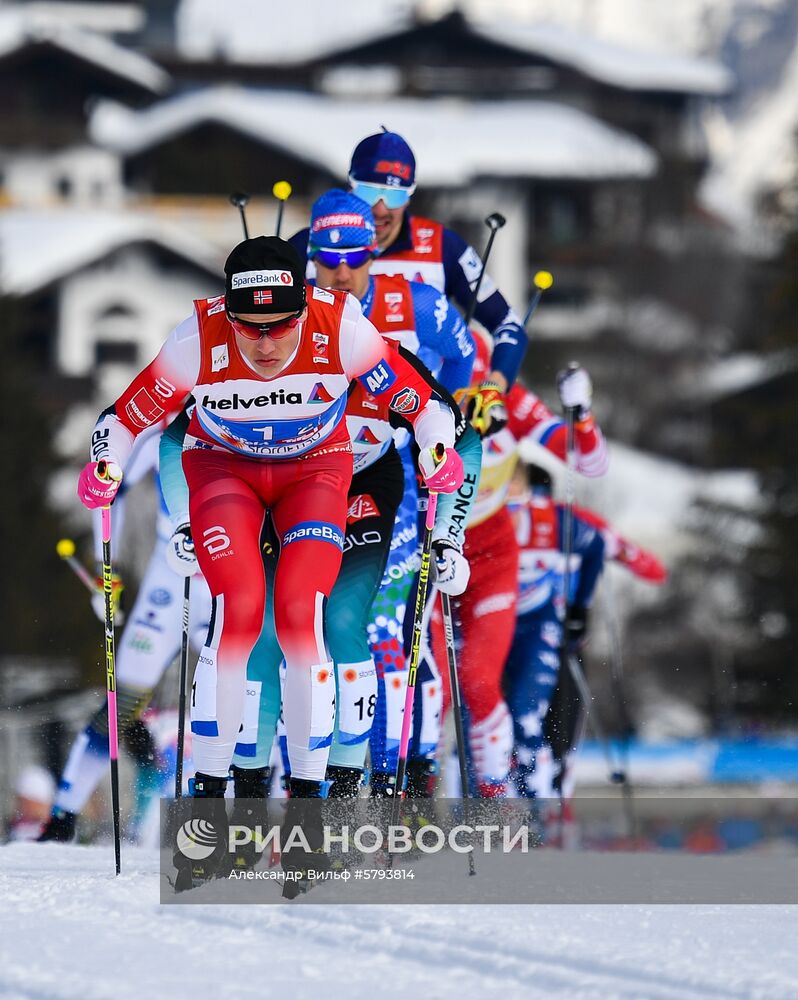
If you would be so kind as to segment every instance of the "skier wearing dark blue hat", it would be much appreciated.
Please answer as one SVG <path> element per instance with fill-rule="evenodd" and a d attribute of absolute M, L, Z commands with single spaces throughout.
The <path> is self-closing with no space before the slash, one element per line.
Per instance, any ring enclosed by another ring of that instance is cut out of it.
<path fill-rule="evenodd" d="M 482 263 L 478 253 L 457 234 L 439 222 L 410 214 L 408 206 L 416 187 L 416 166 L 414 154 L 402 136 L 385 130 L 363 139 L 354 149 L 349 170 L 349 181 L 352 192 L 372 207 L 379 252 L 371 267 L 371 274 L 400 274 L 410 280 L 429 284 L 443 292 L 465 312 L 471 302 L 473 286 L 481 273 Z M 484 275 L 474 317 L 491 335 L 493 343 L 490 371 L 472 400 L 469 410 L 472 423 L 482 436 L 497 432 L 508 421 L 504 395 L 516 379 L 525 353 L 527 340 L 520 318 L 509 305 L 489 276 Z M 290 240 L 298 250 L 304 252 L 308 243 L 309 230 L 302 230 Z"/>

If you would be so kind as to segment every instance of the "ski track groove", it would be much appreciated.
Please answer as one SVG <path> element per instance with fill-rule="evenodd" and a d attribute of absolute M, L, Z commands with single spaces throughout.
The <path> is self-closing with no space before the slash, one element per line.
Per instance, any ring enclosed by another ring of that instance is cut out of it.
<path fill-rule="evenodd" d="M 157 856 L 130 850 L 122 877 L 115 878 L 103 848 L 50 848 L 42 844 L 32 853 L 0 853 L 0 996 L 5 1000 L 140 1000 L 148 995 L 155 1000 L 267 999 L 272 996 L 359 1000 L 423 994 L 425 1000 L 495 996 L 508 1000 L 556 996 L 584 1000 L 798 1000 L 798 973 L 786 931 L 798 908 L 716 907 L 552 906 L 316 905 L 307 901 L 294 906 L 160 905 Z"/>
<path fill-rule="evenodd" d="M 485 938 L 453 941 L 451 935 L 433 935 L 429 926 L 422 928 L 423 937 L 385 927 L 355 926 L 352 914 L 304 903 L 299 910 L 269 914 L 276 923 L 268 928 L 270 934 L 293 938 L 289 924 L 294 923 L 317 944 L 328 943 L 338 947 L 348 945 L 369 955 L 374 974 L 375 946 L 386 952 L 378 957 L 391 964 L 401 950 L 402 962 L 413 962 L 428 970 L 430 965 L 446 967 L 448 975 L 464 979 L 461 987 L 474 986 L 474 972 L 481 977 L 480 989 L 500 989 L 505 997 L 544 997 L 559 994 L 578 999 L 600 997 L 604 1000 L 645 997 L 651 1000 L 690 1000 L 694 997 L 707 998 L 785 998 L 782 991 L 766 994 L 750 983 L 741 988 L 718 987 L 707 981 L 690 982 L 668 976 L 654 970 L 625 969 L 600 960 L 581 960 L 528 951 L 523 953 L 489 945 L 490 952 L 482 959 L 475 958 L 474 953 L 485 948 Z M 209 907 L 191 915 L 198 923 L 222 924 L 231 929 L 238 929 L 239 915 L 221 907 Z M 451 981 L 444 993 L 438 993 L 433 984 L 425 990 L 428 997 L 469 996 Z M 347 911 L 381 910 L 385 907 L 348 907 Z M 322 914 L 310 925 L 309 909 Z M 518 993 L 509 992 L 510 978 L 517 987 Z M 434 921 L 431 927 L 440 931 L 440 923 Z M 341 930 L 348 933 L 349 940 L 344 940 Z M 464 916 L 473 914 L 461 907 Z"/>

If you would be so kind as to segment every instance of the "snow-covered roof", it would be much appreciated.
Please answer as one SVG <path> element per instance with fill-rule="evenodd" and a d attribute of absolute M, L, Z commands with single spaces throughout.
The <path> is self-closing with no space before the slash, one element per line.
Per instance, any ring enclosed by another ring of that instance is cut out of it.
<path fill-rule="evenodd" d="M 129 2 L 122 0 L 71 0 L 27 0 L 26 5 L 27 10 L 78 28 L 105 34 L 130 33 L 140 31 L 144 26 L 146 19 L 142 5 L 136 0 Z"/>
<path fill-rule="evenodd" d="M 676 54 L 633 48 L 604 40 L 560 25 L 549 23 L 512 21 L 504 18 L 471 17 L 470 22 L 477 33 L 493 41 L 567 65 L 601 82 L 627 89 L 722 95 L 732 89 L 733 77 L 724 67 L 714 62 Z"/>
<path fill-rule="evenodd" d="M 171 79 L 163 69 L 147 58 L 115 43 L 104 36 L 69 25 L 62 19 L 50 16 L 40 10 L 27 11 L 24 7 L 0 11 L 0 59 L 30 44 L 46 42 L 113 75 L 124 78 L 156 94 L 164 93 L 170 87 Z"/>
<path fill-rule="evenodd" d="M 472 102 L 459 100 L 411 100 L 347 101 L 307 94 L 223 86 L 179 96 L 137 112 L 108 101 L 98 106 L 89 124 L 92 140 L 125 156 L 136 154 L 206 122 L 220 123 L 345 179 L 353 146 L 362 137 L 377 130 L 382 123 L 403 135 L 413 148 L 419 165 L 418 177 L 421 184 L 447 186 L 465 184 L 479 177 L 595 178 L 600 177 L 645 177 L 656 171 L 657 155 L 638 139 L 606 125 L 579 110 L 547 101 Z"/>
<path fill-rule="evenodd" d="M 740 353 L 712 364 L 709 368 L 682 382 L 679 387 L 686 397 L 711 402 L 735 396 L 764 384 L 784 374 L 798 370 L 798 351 L 787 349 L 767 354 Z"/>
<path fill-rule="evenodd" d="M 218 250 L 162 220 L 140 213 L 85 211 L 76 209 L 34 210 L 10 209 L 0 213 L 0 293 L 18 296 L 30 294 L 58 279 L 94 262 L 127 245 L 144 242 L 153 243 L 183 258 L 190 263 L 212 273 L 221 274 L 223 260 Z"/>
<path fill-rule="evenodd" d="M 231 62 L 289 65 L 314 59 L 389 35 L 412 25 L 414 0 L 347 0 L 344 5 L 324 4 L 316 0 L 297 0 L 281 5 L 277 15 L 273 4 L 259 0 L 181 0 L 176 22 L 178 50 L 185 58 L 204 59 L 220 57 Z"/>
<path fill-rule="evenodd" d="M 410 29 L 415 22 L 417 4 L 412 0 L 346 0 L 346 17 L 341 16 L 341 8 L 311 0 L 295 0 L 281 7 L 279 17 L 274 17 L 274 7 L 259 0 L 182 0 L 177 21 L 178 48 L 186 58 L 210 58 L 219 56 L 230 61 L 287 65 L 324 57 Z M 523 52 L 566 64 L 597 80 L 623 88 L 718 95 L 730 90 L 732 76 L 718 64 L 691 57 L 609 42 L 562 24 L 549 23 L 536 17 L 523 22 L 492 11 L 488 15 L 471 6 L 466 20 L 474 34 Z"/>

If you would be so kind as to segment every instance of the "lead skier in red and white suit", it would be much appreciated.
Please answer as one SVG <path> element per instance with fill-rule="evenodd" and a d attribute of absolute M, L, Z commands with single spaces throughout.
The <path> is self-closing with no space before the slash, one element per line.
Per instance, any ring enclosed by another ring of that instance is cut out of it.
<path fill-rule="evenodd" d="M 200 566 L 214 599 L 214 614 L 197 669 L 211 673 L 216 682 L 200 686 L 211 693 L 206 703 L 192 706 L 193 753 L 196 766 L 195 794 L 219 794 L 228 771 L 242 717 L 247 659 L 261 629 L 266 594 L 259 539 L 267 510 L 281 541 L 274 596 L 276 632 L 287 663 L 284 716 L 292 774 L 292 795 L 319 796 L 332 738 L 334 711 L 334 675 L 324 639 L 324 607 L 340 567 L 353 459 L 344 416 L 350 381 L 354 379 L 412 423 L 420 452 L 420 467 L 430 489 L 452 493 L 463 480 L 462 464 L 454 448 L 454 420 L 450 409 L 437 398 L 432 387 L 390 346 L 363 315 L 356 299 L 344 293 L 305 286 L 305 265 L 290 245 L 275 237 L 259 237 L 237 245 L 225 263 L 226 296 L 194 302 L 194 314 L 174 329 L 156 358 L 101 417 L 92 436 L 91 461 L 82 471 L 77 494 L 87 507 L 106 505 L 118 489 L 116 478 L 136 435 L 163 416 L 164 409 L 192 395 L 196 401 L 184 446 L 183 463 L 189 489 L 190 526 Z M 105 462 L 112 481 L 99 479 L 98 462 Z"/>

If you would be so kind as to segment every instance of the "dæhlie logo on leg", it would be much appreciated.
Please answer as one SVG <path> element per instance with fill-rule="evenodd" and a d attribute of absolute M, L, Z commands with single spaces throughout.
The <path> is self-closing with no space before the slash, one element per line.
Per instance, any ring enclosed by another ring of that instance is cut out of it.
<path fill-rule="evenodd" d="M 231 543 L 230 538 L 221 525 L 215 525 L 203 531 L 203 538 L 202 545 L 211 556 L 230 548 Z"/>

